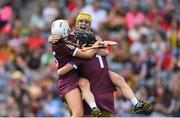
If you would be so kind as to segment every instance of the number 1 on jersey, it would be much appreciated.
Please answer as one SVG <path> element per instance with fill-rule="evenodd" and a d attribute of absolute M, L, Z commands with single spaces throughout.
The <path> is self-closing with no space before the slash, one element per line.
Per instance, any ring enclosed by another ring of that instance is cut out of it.
<path fill-rule="evenodd" d="M 100 55 L 96 55 L 96 57 L 97 57 L 100 64 L 100 67 L 103 68 L 104 68 L 104 64 L 101 56 Z"/>

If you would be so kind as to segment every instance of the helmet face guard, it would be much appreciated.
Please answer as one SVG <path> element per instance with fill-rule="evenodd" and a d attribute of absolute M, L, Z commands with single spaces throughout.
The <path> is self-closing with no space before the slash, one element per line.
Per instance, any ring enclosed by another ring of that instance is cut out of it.
<path fill-rule="evenodd" d="M 95 43 L 97 41 L 96 38 L 95 33 L 94 33 L 90 31 L 79 31 L 75 32 L 75 38 L 78 45 L 79 43 L 80 47 L 88 47 Z"/>

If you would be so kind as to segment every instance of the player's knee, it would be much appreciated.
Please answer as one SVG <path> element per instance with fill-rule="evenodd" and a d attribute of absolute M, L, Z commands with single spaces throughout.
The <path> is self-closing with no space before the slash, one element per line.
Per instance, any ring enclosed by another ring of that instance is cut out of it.
<path fill-rule="evenodd" d="M 85 88 L 90 86 L 89 81 L 87 79 L 83 78 L 82 78 L 80 79 L 79 80 L 79 85 L 81 88 Z"/>

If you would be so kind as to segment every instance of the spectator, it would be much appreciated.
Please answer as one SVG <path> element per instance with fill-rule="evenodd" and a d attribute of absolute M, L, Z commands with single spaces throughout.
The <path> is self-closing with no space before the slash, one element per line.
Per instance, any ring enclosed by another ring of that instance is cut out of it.
<path fill-rule="evenodd" d="M 99 29 L 102 23 L 106 21 L 107 15 L 107 11 L 101 8 L 101 6 L 100 1 L 94 1 L 92 2 L 94 3 L 85 5 L 85 7 L 81 9 L 81 11 L 90 13 L 91 14 L 93 19 L 92 24 L 92 29 L 97 32 L 99 32 Z"/>
<path fill-rule="evenodd" d="M 112 70 L 123 75 L 123 76 L 132 89 L 144 99 L 150 99 L 154 104 L 152 114 L 148 115 L 148 117 L 154 116 L 173 117 L 180 117 L 180 110 L 179 91 L 180 55 L 180 34 L 179 11 L 178 7 L 180 2 L 177 0 L 105 0 L 68 0 L 64 1 L 60 0 L 45 0 L 42 2 L 38 0 L 24 1 L 26 0 L 0 0 L 0 85 L 0 117 L 45 117 L 44 109 L 47 104 L 52 103 L 57 105 L 50 105 L 54 111 L 58 111 L 55 117 L 66 117 L 70 116 L 67 111 L 66 107 L 54 93 L 56 91 L 55 86 L 57 76 L 56 73 L 56 66 L 46 41 L 46 37 L 50 34 L 50 24 L 56 19 L 68 19 L 73 25 L 74 21 L 74 18 L 78 12 L 83 10 L 92 13 L 93 17 L 93 30 L 106 40 L 114 40 L 118 42 L 118 46 L 114 47 L 110 47 L 111 55 L 108 56 L 109 60 L 109 65 Z M 122 97 L 120 92 L 116 97 L 115 105 L 117 106 L 117 112 L 115 116 L 119 117 L 131 117 L 135 116 L 130 109 L 130 104 Z M 53 93 L 51 102 L 47 102 L 47 93 Z M 35 5 L 40 5 L 40 14 L 36 14 L 36 10 Z M 147 91 L 139 86 L 147 87 L 152 91 Z M 146 36 L 141 39 L 141 35 Z M 36 27 L 31 29 L 31 26 L 35 26 Z M 30 27 L 26 26 L 31 23 Z M 32 35 L 28 35 L 31 31 Z M 141 56 L 135 55 L 139 53 Z M 161 76 L 161 80 L 157 79 Z M 155 97 L 155 101 L 151 98 Z M 22 16 L 28 16 L 25 18 Z"/>

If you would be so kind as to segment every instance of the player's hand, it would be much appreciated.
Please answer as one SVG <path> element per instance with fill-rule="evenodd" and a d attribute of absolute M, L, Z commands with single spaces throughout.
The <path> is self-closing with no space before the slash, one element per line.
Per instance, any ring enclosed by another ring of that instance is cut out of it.
<path fill-rule="evenodd" d="M 94 47 L 99 47 L 105 44 L 104 43 L 103 41 L 97 41 L 91 46 Z"/>
<path fill-rule="evenodd" d="M 106 48 L 109 46 L 116 46 L 117 44 L 117 42 L 113 41 L 103 41 L 103 43 L 99 45 L 102 45 L 99 47 Z"/>
<path fill-rule="evenodd" d="M 100 48 L 104 48 L 108 47 L 108 43 L 104 41 L 97 41 L 98 44 Z"/>
<path fill-rule="evenodd" d="M 107 43 L 109 42 L 103 41 L 103 45 L 101 45 L 105 48 L 108 47 L 109 44 Z"/>
<path fill-rule="evenodd" d="M 60 36 L 54 35 L 50 35 L 48 38 L 48 42 L 55 43 L 59 41 L 60 40 Z"/>

